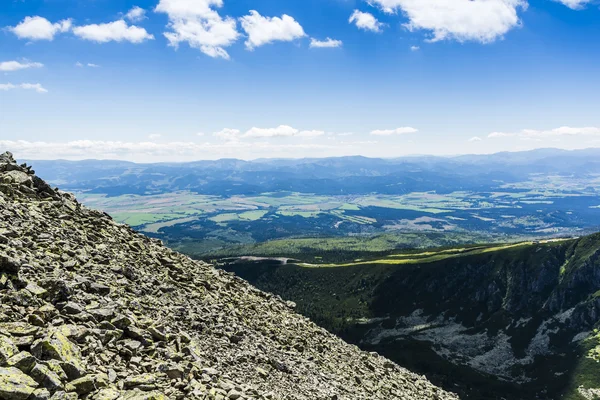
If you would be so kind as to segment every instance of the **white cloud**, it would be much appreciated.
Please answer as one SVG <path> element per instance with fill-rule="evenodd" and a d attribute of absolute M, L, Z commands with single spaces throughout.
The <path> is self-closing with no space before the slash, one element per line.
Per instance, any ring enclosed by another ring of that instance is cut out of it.
<path fill-rule="evenodd" d="M 339 40 L 335 40 L 328 37 L 326 40 L 322 41 L 319 40 L 311 37 L 310 48 L 334 48 L 341 47 L 343 43 Z"/>
<path fill-rule="evenodd" d="M 295 136 L 300 137 L 305 137 L 305 138 L 322 136 L 326 134 L 324 131 L 315 130 L 311 130 L 309 131 L 302 131 L 298 132 Z"/>
<path fill-rule="evenodd" d="M 147 137 L 150 139 L 157 139 L 162 137 L 162 135 L 160 134 L 151 134 Z"/>
<path fill-rule="evenodd" d="M 468 142 L 479 142 L 483 140 L 479 137 L 475 136 L 476 137 L 473 137 L 469 139 L 468 138 Z"/>
<path fill-rule="evenodd" d="M 591 0 L 554 0 L 561 3 L 570 8 L 574 10 L 579 10 L 584 8 L 587 4 L 591 3 Z"/>
<path fill-rule="evenodd" d="M 399 10 L 410 20 L 405 25 L 410 31 L 423 30 L 431 32 L 430 41 L 450 40 L 467 41 L 475 41 L 483 43 L 489 43 L 501 37 L 509 31 L 521 24 L 518 13 L 520 9 L 525 10 L 528 6 L 526 0 L 370 0 L 373 4 L 378 5 L 384 12 L 393 13 Z M 578 0 L 563 0 L 570 2 L 575 2 Z"/>
<path fill-rule="evenodd" d="M 299 132 L 299 130 L 287 125 L 281 125 L 275 128 L 258 128 L 254 127 L 247 131 L 242 137 L 247 138 L 255 138 L 278 137 L 291 137 L 297 135 Z"/>
<path fill-rule="evenodd" d="M 82 26 L 73 27 L 73 33 L 80 38 L 100 43 L 104 43 L 112 41 L 120 42 L 125 41 L 137 44 L 145 41 L 154 39 L 154 36 L 150 34 L 143 28 L 133 25 L 129 25 L 123 20 L 119 20 L 113 22 L 101 24 L 93 24 Z"/>
<path fill-rule="evenodd" d="M 380 22 L 370 13 L 362 12 L 358 10 L 354 10 L 353 14 L 349 17 L 349 23 L 354 23 L 358 28 L 375 32 L 380 32 L 384 24 Z"/>
<path fill-rule="evenodd" d="M 204 132 L 200 132 L 196 133 L 197 136 L 201 137 L 205 136 Z"/>
<path fill-rule="evenodd" d="M 572 127 L 564 126 L 558 128 L 547 130 L 524 129 L 518 132 L 493 132 L 488 135 L 488 138 L 518 137 L 522 140 L 540 140 L 546 138 L 571 137 L 580 136 L 600 136 L 600 127 Z"/>
<path fill-rule="evenodd" d="M 398 135 L 417 133 L 418 131 L 417 129 L 410 127 L 401 127 L 396 129 L 388 130 L 375 130 L 370 132 L 371 135 L 383 136 Z"/>
<path fill-rule="evenodd" d="M 92 63 L 90 63 L 84 64 L 78 61 L 78 62 L 75 63 L 75 66 L 81 68 L 86 66 L 92 68 L 100 68 L 100 65 Z"/>
<path fill-rule="evenodd" d="M 213 136 L 217 137 L 224 140 L 228 140 L 230 141 L 237 140 L 241 132 L 241 131 L 237 129 L 225 128 L 224 129 L 218 132 L 213 133 Z"/>
<path fill-rule="evenodd" d="M 497 132 L 493 132 L 488 135 L 488 138 L 495 138 L 510 137 L 515 135 L 513 133 Z"/>
<path fill-rule="evenodd" d="M 143 8 L 136 6 L 135 6 L 129 10 L 125 16 L 127 19 L 134 23 L 139 22 L 145 19 L 146 18 L 145 14 L 146 12 Z"/>
<path fill-rule="evenodd" d="M 45 18 L 38 16 L 34 16 L 32 17 L 28 16 L 20 23 L 14 27 L 8 27 L 8 30 L 15 34 L 18 37 L 22 39 L 37 40 L 53 40 L 56 34 L 69 31 L 71 27 L 71 20 L 69 19 L 62 20 L 56 23 L 52 23 Z"/>
<path fill-rule="evenodd" d="M 254 10 L 250 10 L 250 14 L 240 18 L 241 23 L 243 30 L 247 33 L 248 38 L 245 44 L 248 49 L 252 50 L 263 45 L 271 43 L 275 41 L 292 41 L 306 36 L 302 27 L 295 19 L 290 16 L 285 14 L 281 17 L 264 17 Z"/>
<path fill-rule="evenodd" d="M 350 145 L 372 145 L 377 144 L 380 142 L 376 141 L 342 141 L 341 144 Z"/>
<path fill-rule="evenodd" d="M 5 72 L 11 72 L 20 70 L 24 69 L 35 68 L 39 68 L 43 67 L 43 64 L 36 62 L 23 62 L 23 63 L 16 61 L 6 61 L 4 62 L 0 62 L 0 71 Z"/>
<path fill-rule="evenodd" d="M 418 46 L 411 46 L 410 49 L 411 51 L 416 52 L 414 51 L 419 51 L 420 49 L 420 47 Z"/>
<path fill-rule="evenodd" d="M 520 135 L 527 137 L 547 137 L 564 136 L 587 135 L 600 135 L 600 128 L 596 127 L 589 127 L 577 128 L 564 126 L 555 129 L 549 130 L 538 130 L 526 129 L 521 131 Z"/>
<path fill-rule="evenodd" d="M 16 84 L 8 83 L 6 84 L 0 84 L 0 90 L 5 91 L 16 89 L 34 90 L 39 93 L 47 93 L 48 91 L 42 85 L 38 83 L 34 84 L 30 83 L 26 83 Z"/>
<path fill-rule="evenodd" d="M 168 27 L 171 31 L 163 33 L 171 46 L 177 48 L 181 42 L 186 42 L 190 47 L 198 49 L 211 57 L 229 59 L 230 57 L 225 48 L 231 46 L 239 37 L 236 20 L 230 17 L 222 18 L 212 7 L 222 7 L 223 0 L 161 0 L 154 10 L 158 12 L 166 13 L 169 18 Z"/>
<path fill-rule="evenodd" d="M 139 142 L 105 141 L 82 140 L 67 142 L 34 142 L 22 140 L 0 140 L 0 148 L 11 150 L 18 158 L 35 159 L 82 159 L 97 158 L 106 159 L 161 160 L 179 160 L 216 159 L 224 157 L 232 157 L 250 159 L 261 157 L 271 157 L 275 154 L 285 157 L 313 156 L 319 152 L 324 151 L 347 155 L 355 153 L 357 148 L 351 146 L 327 145 L 310 143 L 292 144 L 273 144 L 266 142 L 253 142 L 249 143 L 236 141 L 221 143 L 171 142 L 156 143 L 149 141 Z"/>
<path fill-rule="evenodd" d="M 224 140 L 233 141 L 237 141 L 241 139 L 254 138 L 294 137 L 309 138 L 324 136 L 327 132 L 319 130 L 302 130 L 302 131 L 287 125 L 281 125 L 274 128 L 260 128 L 254 127 L 243 133 L 237 129 L 226 128 L 218 132 L 213 133 L 214 136 Z"/>

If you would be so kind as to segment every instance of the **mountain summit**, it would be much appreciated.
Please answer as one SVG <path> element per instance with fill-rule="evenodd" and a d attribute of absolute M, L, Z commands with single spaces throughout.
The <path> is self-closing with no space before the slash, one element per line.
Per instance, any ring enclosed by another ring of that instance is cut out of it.
<path fill-rule="evenodd" d="M 0 398 L 8 400 L 45 399 L 228 399 L 451 399 L 458 398 L 430 384 L 424 377 L 411 373 L 375 353 L 366 353 L 336 337 L 294 312 L 294 304 L 259 290 L 237 277 L 177 253 L 123 225 L 117 224 L 107 215 L 80 205 L 72 195 L 52 188 L 25 165 L 18 166 L 10 153 L 0 155 Z"/>

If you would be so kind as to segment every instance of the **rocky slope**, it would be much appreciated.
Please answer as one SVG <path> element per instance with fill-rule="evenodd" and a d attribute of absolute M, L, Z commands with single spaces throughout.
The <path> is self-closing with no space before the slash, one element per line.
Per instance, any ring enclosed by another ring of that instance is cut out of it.
<path fill-rule="evenodd" d="M 432 252 L 434 260 L 402 265 L 375 264 L 320 268 L 260 263 L 233 264 L 225 267 L 261 288 L 298 303 L 298 310 L 366 350 L 375 350 L 401 364 L 428 374 L 438 384 L 449 387 L 470 398 L 481 399 L 598 399 L 600 393 L 600 233 L 578 239 L 506 246 L 445 258 Z"/>
<path fill-rule="evenodd" d="M 0 156 L 0 398 L 8 400 L 43 399 L 219 399 L 453 399 L 457 397 L 431 385 L 424 377 L 411 373 L 375 353 L 366 353 L 334 336 L 293 311 L 294 304 L 258 290 L 241 279 L 165 248 L 160 242 L 140 235 L 127 226 L 116 224 L 108 215 L 82 207 L 72 195 L 51 188 L 27 167 L 17 165 L 9 153 Z"/>

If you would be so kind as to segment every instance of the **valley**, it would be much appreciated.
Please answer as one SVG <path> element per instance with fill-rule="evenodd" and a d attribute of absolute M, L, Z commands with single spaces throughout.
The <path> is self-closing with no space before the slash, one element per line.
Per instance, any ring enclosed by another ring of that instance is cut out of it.
<path fill-rule="evenodd" d="M 202 161 L 191 163 L 138 164 L 118 161 L 35 161 L 37 172 L 47 180 L 75 193 L 85 205 L 108 212 L 116 221 L 130 225 L 142 232 L 165 241 L 170 246 L 196 257 L 239 253 L 244 254 L 253 246 L 287 239 L 312 238 L 355 238 L 394 237 L 400 248 L 447 245 L 444 241 L 423 243 L 403 237 L 409 233 L 413 237 L 450 237 L 458 243 L 501 242 L 549 237 L 579 236 L 600 230 L 600 151 L 593 149 L 570 152 L 548 149 L 519 153 L 502 153 L 486 156 L 434 157 L 409 157 L 393 159 L 354 157 L 319 159 L 241 161 L 237 160 Z M 399 248 L 387 246 L 385 250 Z"/>
<path fill-rule="evenodd" d="M 139 164 L 105 161 L 52 161 L 36 163 L 38 174 L 73 191 L 82 204 L 108 213 L 113 219 L 166 244 L 170 248 L 233 273 L 265 291 L 297 304 L 296 310 L 329 331 L 367 351 L 375 351 L 408 368 L 422 374 L 437 385 L 466 399 L 489 400 L 511 399 L 520 400 L 541 399 L 594 400 L 600 392 L 600 324 L 600 236 L 594 232 L 600 231 L 600 150 L 570 151 L 547 150 L 479 156 L 370 159 L 359 157 L 325 159 L 244 161 L 234 160 L 177 164 Z"/>
<path fill-rule="evenodd" d="M 597 318 L 600 302 L 598 296 L 600 269 L 600 235 L 577 239 L 525 242 L 503 245 L 464 246 L 439 250 L 395 252 L 383 258 L 348 260 L 338 263 L 317 264 L 298 261 L 283 264 L 277 260 L 224 259 L 217 262 L 221 267 L 238 275 L 260 288 L 297 303 L 298 310 L 329 330 L 366 350 L 379 351 L 402 365 L 425 374 L 436 383 L 461 394 L 462 398 L 483 399 L 529 399 L 536 398 L 581 400 L 593 398 L 600 385 L 597 350 L 599 345 Z"/>

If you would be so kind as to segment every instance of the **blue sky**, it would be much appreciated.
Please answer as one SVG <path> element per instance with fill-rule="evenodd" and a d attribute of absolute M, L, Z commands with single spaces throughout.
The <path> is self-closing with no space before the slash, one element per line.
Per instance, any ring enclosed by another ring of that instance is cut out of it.
<path fill-rule="evenodd" d="M 230 157 L 242 158 L 356 155 L 391 157 L 412 154 L 484 153 L 545 147 L 580 148 L 600 146 L 600 23 L 600 3 L 589 0 L 370 0 L 135 0 L 2 0 L 0 18 L 0 147 L 26 158 L 116 158 L 140 161 L 185 160 Z"/>

